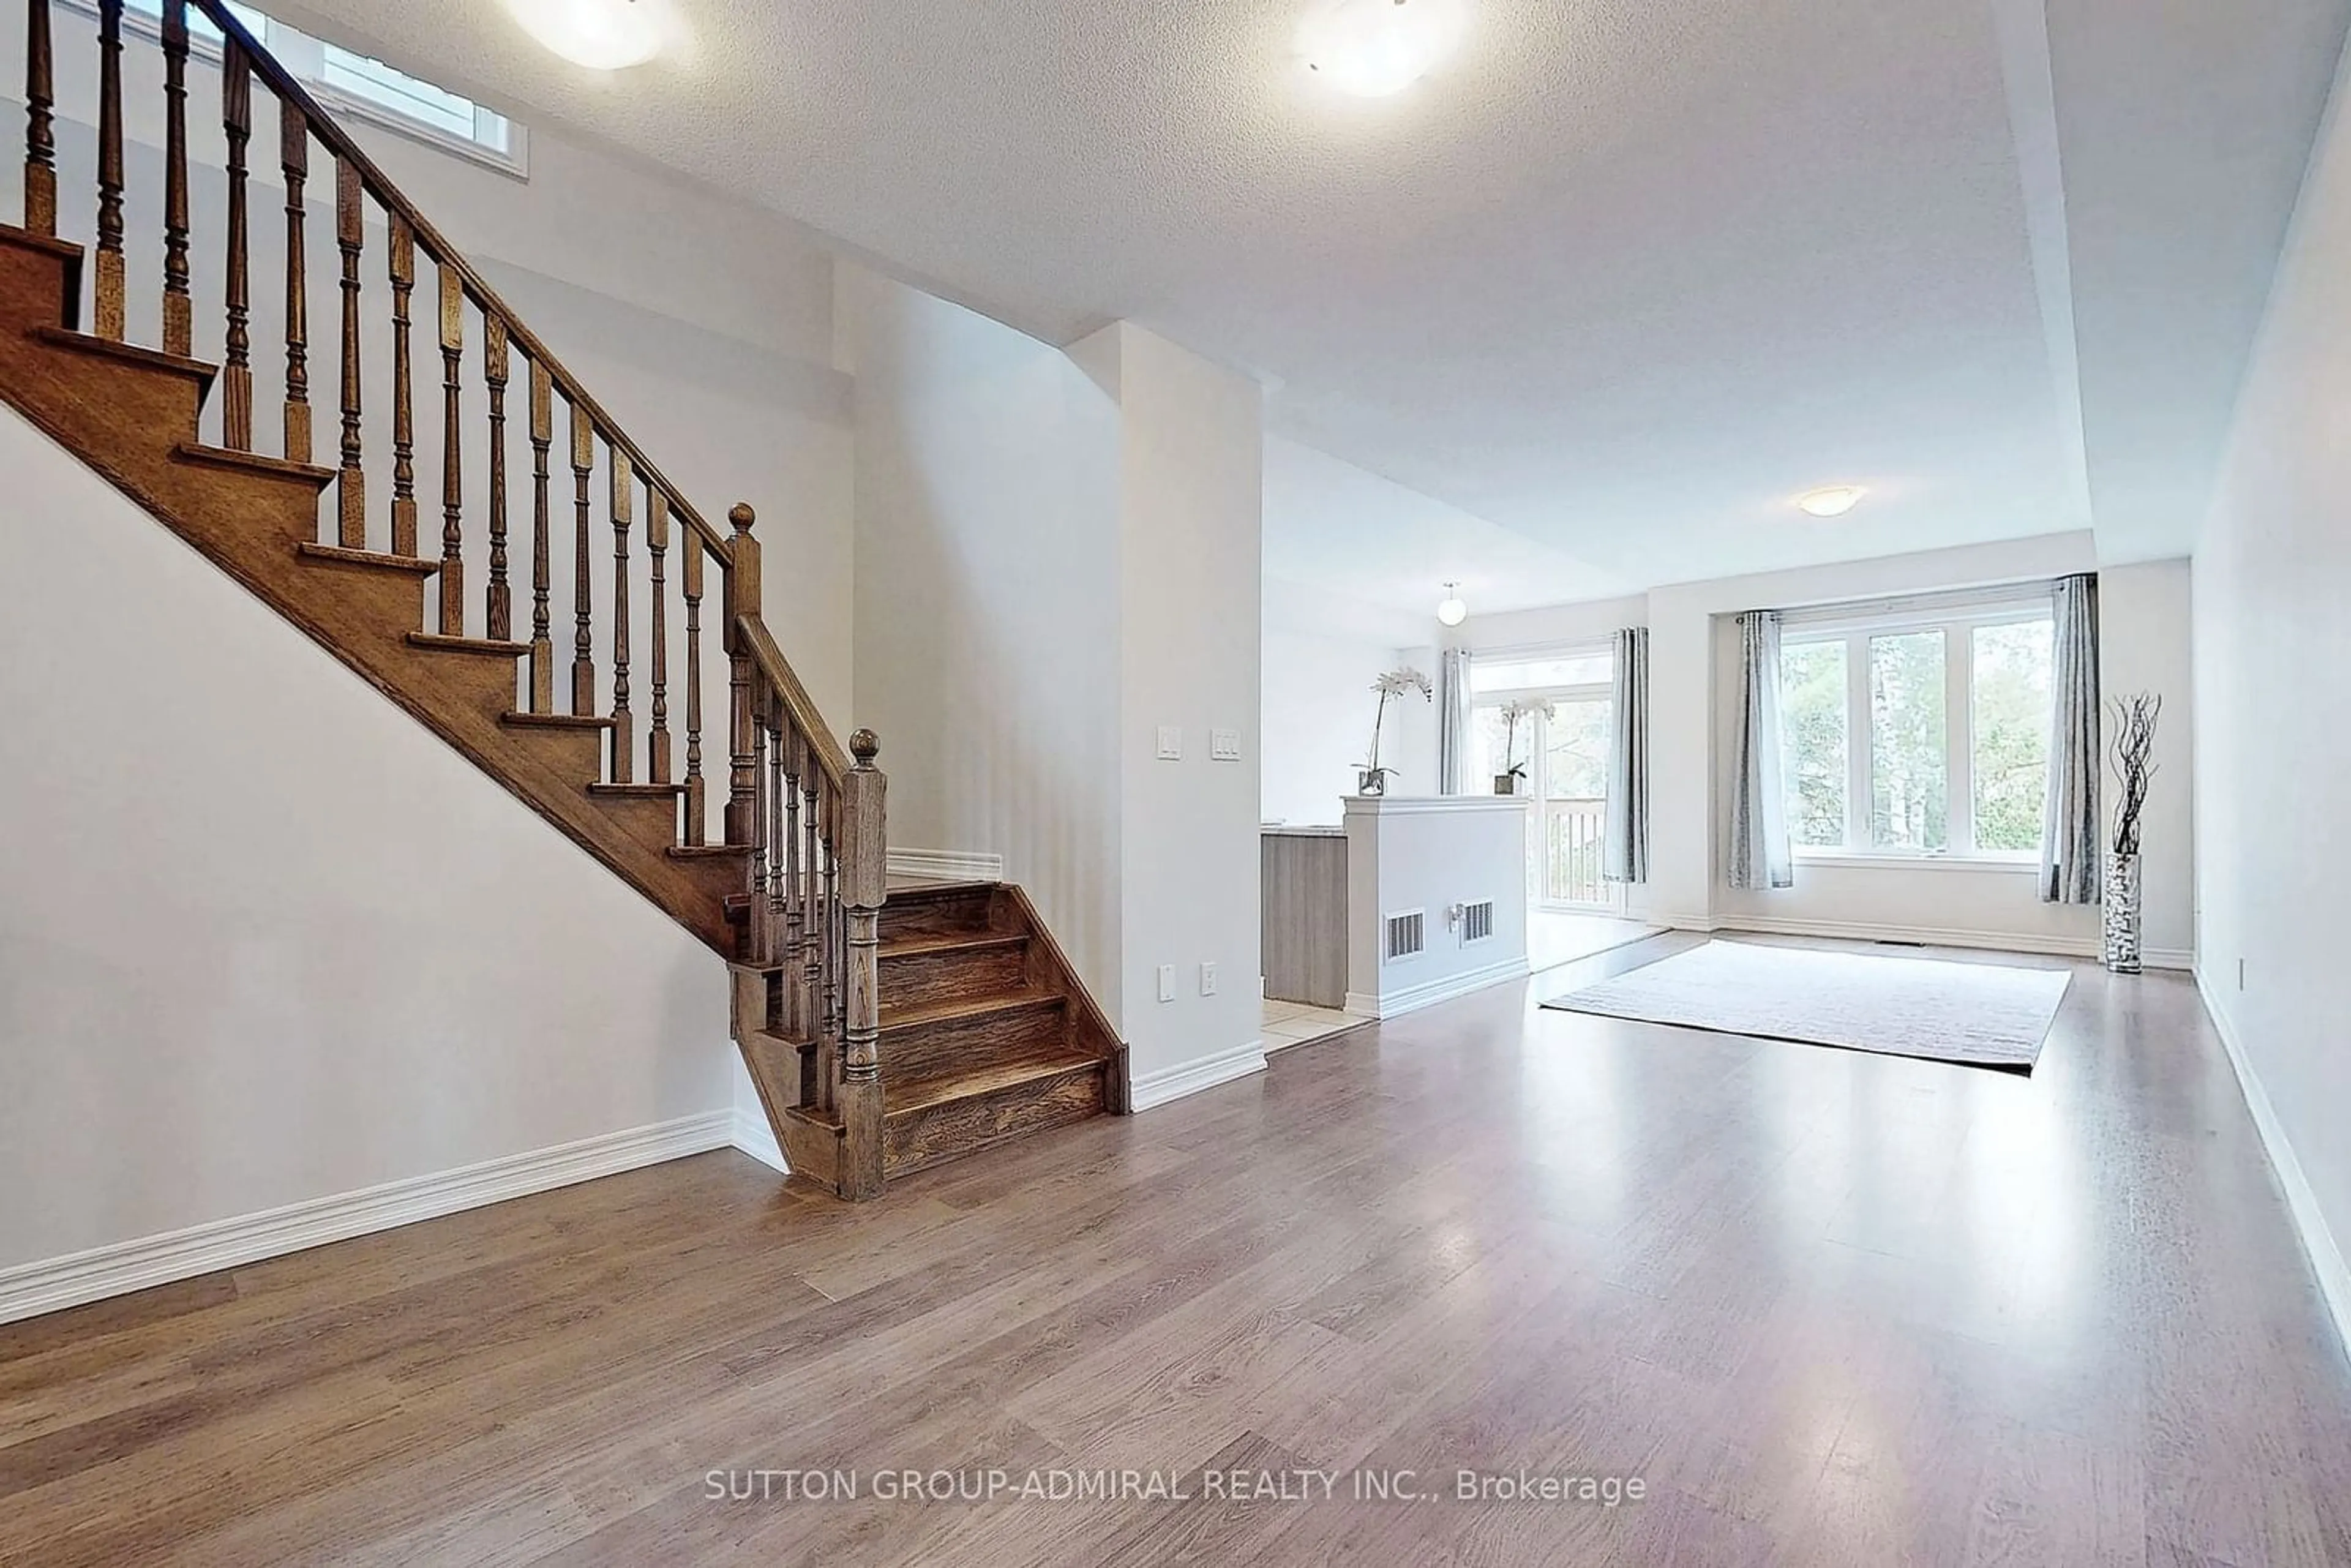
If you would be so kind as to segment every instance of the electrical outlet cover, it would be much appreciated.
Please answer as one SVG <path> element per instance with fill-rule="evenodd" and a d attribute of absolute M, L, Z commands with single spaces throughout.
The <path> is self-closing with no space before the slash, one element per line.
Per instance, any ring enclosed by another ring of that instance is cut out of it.
<path fill-rule="evenodd" d="M 1163 760 L 1181 760 L 1184 752 L 1181 727 L 1163 726 L 1158 727 L 1156 737 L 1156 757 Z"/>

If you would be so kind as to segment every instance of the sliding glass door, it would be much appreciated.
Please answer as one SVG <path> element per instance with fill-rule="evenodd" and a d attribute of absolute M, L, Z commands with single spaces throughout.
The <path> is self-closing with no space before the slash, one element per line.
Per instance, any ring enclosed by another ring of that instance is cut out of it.
<path fill-rule="evenodd" d="M 1475 767 L 1471 788 L 1492 789 L 1494 778 L 1518 768 L 1517 790 L 1538 802 L 1530 813 L 1529 872 L 1531 895 L 1539 904 L 1562 909 L 1614 912 L 1622 906 L 1622 886 L 1603 880 L 1602 867 L 1604 800 L 1614 729 L 1609 653 L 1600 649 L 1473 662 Z"/>

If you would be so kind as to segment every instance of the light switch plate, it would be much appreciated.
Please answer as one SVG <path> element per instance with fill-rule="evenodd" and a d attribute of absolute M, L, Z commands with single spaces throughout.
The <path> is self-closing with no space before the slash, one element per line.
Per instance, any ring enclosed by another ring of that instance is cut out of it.
<path fill-rule="evenodd" d="M 1156 755 L 1158 759 L 1174 761 L 1181 760 L 1183 753 L 1183 737 L 1180 727 L 1162 726 L 1157 728 Z"/>
<path fill-rule="evenodd" d="M 1219 728 L 1211 731 L 1211 755 L 1214 761 L 1238 762 L 1241 754 L 1239 732 L 1236 729 Z"/>
<path fill-rule="evenodd" d="M 1175 965 L 1160 965 L 1157 969 L 1158 1000 L 1164 1003 L 1173 1002 L 1176 998 L 1176 975 Z"/>

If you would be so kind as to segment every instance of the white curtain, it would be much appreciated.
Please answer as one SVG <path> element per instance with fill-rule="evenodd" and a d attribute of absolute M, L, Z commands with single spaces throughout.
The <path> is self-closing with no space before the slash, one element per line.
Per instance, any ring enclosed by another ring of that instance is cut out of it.
<path fill-rule="evenodd" d="M 2053 589 L 2053 731 L 2044 806 L 2040 895 L 2043 902 L 2084 904 L 2100 903 L 2100 722 L 2102 709 L 2098 666 L 2098 611 L 2095 576 L 2083 573 L 2059 580 Z"/>
<path fill-rule="evenodd" d="M 1621 630 L 1614 634 L 1612 712 L 1614 733 L 1605 799 L 1603 846 L 1603 879 L 1613 883 L 1646 883 L 1648 877 L 1649 788 L 1649 711 L 1648 632 L 1642 627 Z"/>
<path fill-rule="evenodd" d="M 1472 733 L 1471 728 L 1470 651 L 1464 649 L 1447 649 L 1441 655 L 1439 691 L 1439 750 L 1440 794 L 1459 795 L 1470 792 L 1468 776 Z"/>
<path fill-rule="evenodd" d="M 1780 715 L 1781 620 L 1776 612 L 1753 612 L 1740 616 L 1741 697 L 1735 745 L 1736 769 L 1732 782 L 1729 883 L 1739 889 L 1774 889 L 1793 886 L 1792 857 L 1784 796 Z"/>

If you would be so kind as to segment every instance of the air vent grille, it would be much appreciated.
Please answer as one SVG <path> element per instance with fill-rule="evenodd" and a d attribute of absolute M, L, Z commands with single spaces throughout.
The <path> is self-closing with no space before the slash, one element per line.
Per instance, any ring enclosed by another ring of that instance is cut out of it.
<path fill-rule="evenodd" d="M 1392 962 L 1422 953 L 1425 946 L 1425 911 L 1415 910 L 1387 915 L 1384 926 L 1384 960 Z"/>
<path fill-rule="evenodd" d="M 1489 899 L 1464 904 L 1461 926 L 1461 940 L 1465 946 L 1489 939 L 1494 936 L 1495 902 Z"/>

